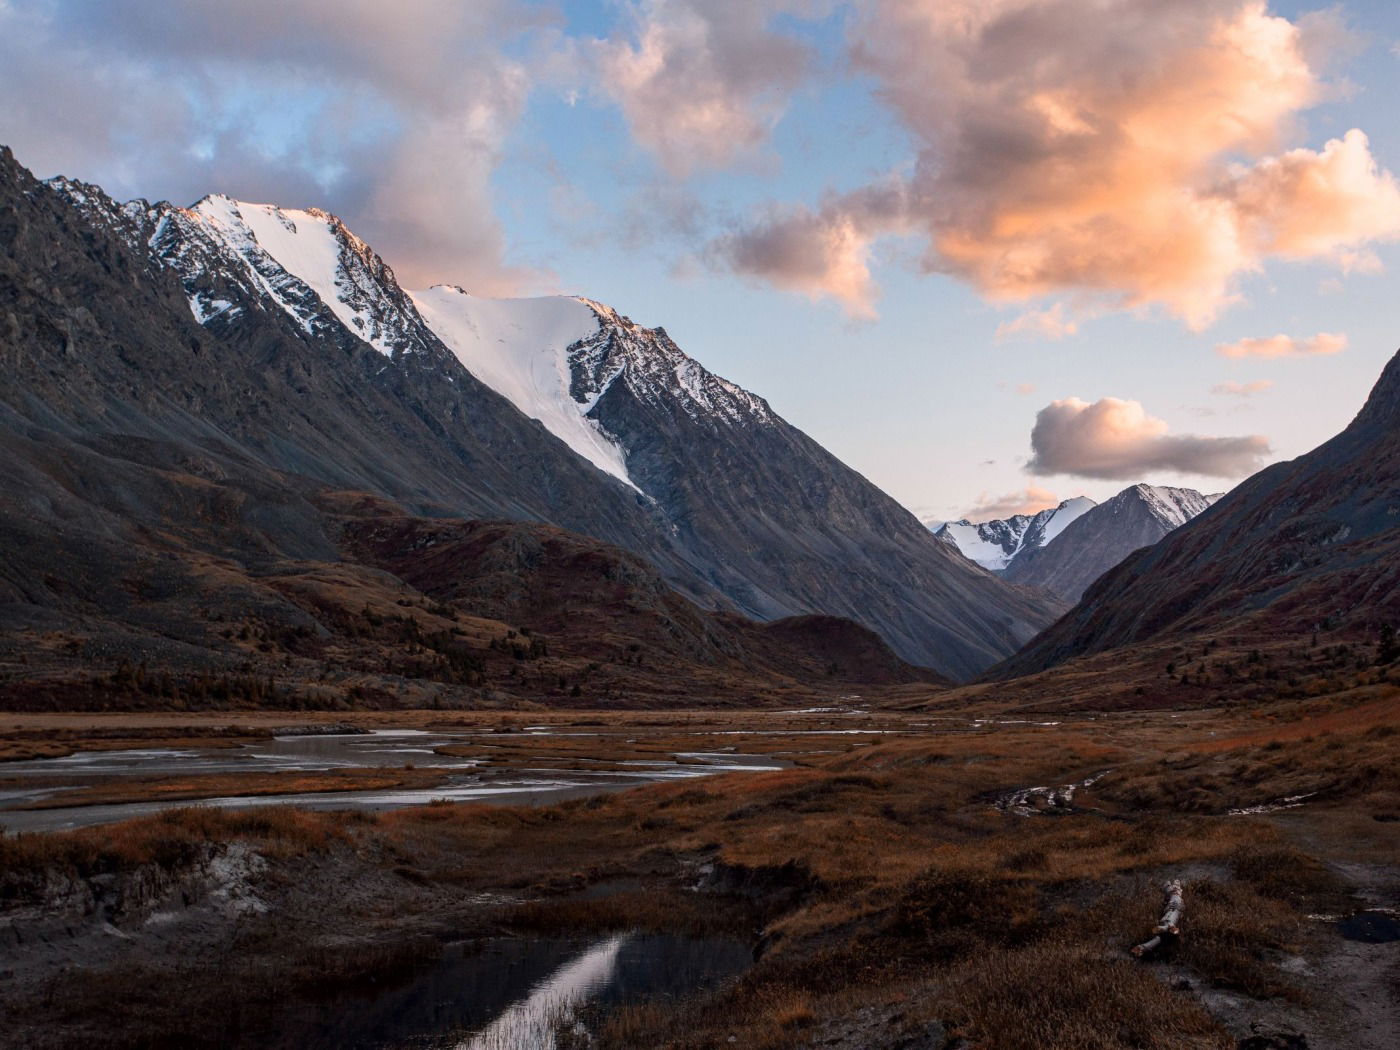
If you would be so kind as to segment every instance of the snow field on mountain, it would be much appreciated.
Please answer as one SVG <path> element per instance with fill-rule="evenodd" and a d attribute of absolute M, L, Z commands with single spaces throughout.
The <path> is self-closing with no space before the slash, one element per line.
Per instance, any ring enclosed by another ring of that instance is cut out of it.
<path fill-rule="evenodd" d="M 943 533 L 950 537 L 964 556 L 986 569 L 995 571 L 1004 568 L 1017 551 L 1009 553 L 998 543 L 985 539 L 978 526 L 962 521 L 946 523 L 942 528 Z"/>
<path fill-rule="evenodd" d="M 1095 501 L 1087 497 L 1079 496 L 1065 501 L 1056 509 L 1044 526 L 1040 546 L 1045 546 L 1057 537 L 1069 524 L 1097 505 Z"/>
<path fill-rule="evenodd" d="M 440 285 L 427 290 L 409 293 L 425 323 L 474 376 L 512 402 L 524 415 L 537 420 L 581 457 L 632 487 L 638 488 L 628 474 L 622 449 L 584 414 L 589 406 L 576 401 L 570 394 L 571 376 L 567 347 L 595 333 L 600 325 L 592 307 L 575 298 L 492 299 L 473 296 L 455 287 Z"/>

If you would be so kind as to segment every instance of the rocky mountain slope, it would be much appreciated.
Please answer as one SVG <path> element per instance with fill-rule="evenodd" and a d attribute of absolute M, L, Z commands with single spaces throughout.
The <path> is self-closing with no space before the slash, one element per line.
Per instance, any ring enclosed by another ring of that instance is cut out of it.
<path fill-rule="evenodd" d="M 1165 639 L 1184 639 L 1228 631 L 1232 647 L 1289 643 L 1305 653 L 1320 628 L 1335 637 L 1374 640 L 1400 619 L 1400 356 L 1389 362 L 1361 412 L 1341 434 L 1304 456 L 1266 468 L 1221 498 L 1214 506 L 1152 546 L 1137 552 L 1094 584 L 1070 613 L 992 674 L 1006 678 L 1047 669 L 1078 657 Z"/>
<path fill-rule="evenodd" d="M 1220 495 L 1204 495 L 1192 489 L 1136 484 L 1075 518 L 1052 542 L 1026 549 L 1008 565 L 1003 575 L 1008 580 L 1048 591 L 1068 601 L 1075 603 L 1092 583 L 1134 551 L 1154 543 L 1206 510 Z"/>
<path fill-rule="evenodd" d="M 974 524 L 966 519 L 943 523 L 933 530 L 935 537 L 952 546 L 966 557 L 990 571 L 1001 572 L 1018 558 L 1051 542 L 1071 523 L 1096 505 L 1091 498 L 1080 496 L 1062 502 L 1056 507 L 1043 510 L 1033 515 L 1020 515 Z"/>
<path fill-rule="evenodd" d="M 72 623 L 79 591 L 114 615 L 119 598 L 87 584 L 114 576 L 131 536 L 194 531 L 212 559 L 234 549 L 257 556 L 336 557 L 339 549 L 307 508 L 324 487 L 379 493 L 413 514 L 546 522 L 620 546 L 648 560 L 671 586 L 702 605 L 768 619 L 811 614 L 850 616 L 879 633 L 907 660 L 966 678 L 1013 651 L 1059 612 L 1053 603 L 991 577 L 945 548 L 896 503 L 772 412 L 765 402 L 707 372 L 666 337 L 585 299 L 492 303 L 440 288 L 409 295 L 373 251 L 329 214 L 207 198 L 192 208 L 111 201 L 96 187 L 67 180 L 38 184 L 5 152 L 0 160 L 0 344 L 8 381 L 0 395 L 0 441 L 6 452 L 4 503 L 6 630 Z M 500 340 L 528 329 L 511 347 Z"/>

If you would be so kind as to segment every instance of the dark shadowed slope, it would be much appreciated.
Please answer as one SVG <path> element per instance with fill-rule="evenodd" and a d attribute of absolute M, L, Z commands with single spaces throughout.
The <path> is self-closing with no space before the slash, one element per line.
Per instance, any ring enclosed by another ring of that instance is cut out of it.
<path fill-rule="evenodd" d="M 1043 670 L 1073 658 L 1163 637 L 1179 637 L 1227 625 L 1237 635 L 1271 640 L 1289 632 L 1306 632 L 1318 625 L 1371 629 L 1400 620 L 1400 356 L 1389 362 L 1361 412 L 1340 435 L 1299 459 L 1269 467 L 1240 485 L 1208 510 L 1152 547 L 1138 552 L 1091 587 L 1077 607 L 1018 654 L 994 669 L 990 676 L 1002 679 Z"/>

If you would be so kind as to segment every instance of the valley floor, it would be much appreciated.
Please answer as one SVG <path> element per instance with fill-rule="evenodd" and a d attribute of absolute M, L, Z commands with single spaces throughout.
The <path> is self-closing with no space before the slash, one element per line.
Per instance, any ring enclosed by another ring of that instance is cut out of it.
<path fill-rule="evenodd" d="M 475 1046 L 443 997 L 477 994 L 452 985 L 476 958 L 521 960 L 536 947 L 582 966 L 604 955 L 676 960 L 701 949 L 725 974 L 684 993 L 574 1003 L 551 1038 L 564 1047 L 1090 1048 L 1134 1047 L 1353 1050 L 1388 1047 L 1400 1022 L 1400 768 L 1399 689 L 1384 687 L 1253 710 L 1036 716 L 968 711 L 863 711 L 856 701 L 803 712 L 405 712 L 295 717 L 301 730 L 417 729 L 448 737 L 441 755 L 480 758 L 499 775 L 596 767 L 611 771 L 699 753 L 763 755 L 774 768 L 698 776 L 527 807 L 463 803 L 325 812 L 286 806 L 227 809 L 181 804 L 230 791 L 227 775 L 98 778 L 78 801 L 102 804 L 164 792 L 173 809 L 130 822 L 0 838 L 0 1024 L 15 1047 Z M 275 714 L 147 715 L 0 715 L 0 752 L 23 763 L 72 751 L 246 750 L 291 726 Z M 239 789 L 338 791 L 351 779 L 381 777 L 430 786 L 451 775 L 421 759 L 412 767 L 240 774 Z M 1139 961 L 1128 950 L 1152 934 L 1168 878 L 1185 883 L 1181 938 Z M 383 1027 L 431 1000 L 422 1032 Z"/>

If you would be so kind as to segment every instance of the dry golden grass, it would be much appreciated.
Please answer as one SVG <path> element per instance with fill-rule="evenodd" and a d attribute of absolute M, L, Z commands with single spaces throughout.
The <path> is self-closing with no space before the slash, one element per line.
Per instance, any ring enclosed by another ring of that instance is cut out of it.
<path fill-rule="evenodd" d="M 1118 1050 L 1129 1046 L 1149 1050 L 1223 1050 L 1235 1044 L 1196 1002 L 1169 987 L 1136 962 L 1066 936 L 1025 948 L 985 950 L 953 970 L 939 998 L 942 1009 L 983 1050 Z"/>
<path fill-rule="evenodd" d="M 285 858 L 325 847 L 333 841 L 345 841 L 347 826 L 372 822 L 373 817 L 308 811 L 288 806 L 235 810 L 199 807 L 174 808 L 142 819 L 60 833 L 26 833 L 0 837 L 0 885 L 20 885 L 51 872 L 82 877 L 150 865 L 176 869 L 191 862 L 207 847 L 235 840 L 251 840 L 266 855 Z"/>
<path fill-rule="evenodd" d="M 1323 800 L 1345 799 L 1400 791 L 1400 769 L 1394 761 L 1400 731 L 1392 724 L 1343 731 L 1273 736 L 1257 734 L 1224 748 L 1214 740 L 1204 747 L 1189 747 L 1126 766 L 1099 788 L 1103 797 L 1137 810 L 1173 809 L 1190 812 L 1218 813 L 1302 797 Z"/>

